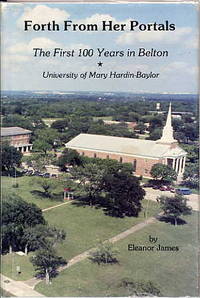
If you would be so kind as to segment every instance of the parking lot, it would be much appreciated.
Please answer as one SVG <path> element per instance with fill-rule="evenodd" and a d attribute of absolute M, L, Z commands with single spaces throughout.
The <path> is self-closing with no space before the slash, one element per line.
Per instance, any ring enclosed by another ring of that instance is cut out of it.
<path fill-rule="evenodd" d="M 157 197 L 162 196 L 173 196 L 176 194 L 169 192 L 171 191 L 164 191 L 156 190 L 152 188 L 147 187 L 146 189 L 145 187 L 146 194 L 145 198 L 148 200 L 156 201 Z M 192 194 L 190 195 L 185 195 L 184 198 L 185 196 L 188 200 L 188 205 L 191 206 L 193 210 L 199 211 L 199 198 L 197 194 Z"/>

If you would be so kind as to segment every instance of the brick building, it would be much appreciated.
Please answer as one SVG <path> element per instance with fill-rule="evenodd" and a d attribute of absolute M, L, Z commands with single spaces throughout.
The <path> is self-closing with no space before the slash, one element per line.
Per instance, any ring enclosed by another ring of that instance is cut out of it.
<path fill-rule="evenodd" d="M 80 134 L 66 144 L 66 148 L 74 149 L 82 155 L 95 158 L 106 158 L 115 159 L 121 162 L 130 162 L 133 166 L 133 170 L 137 176 L 150 177 L 150 172 L 153 165 L 157 163 L 165 164 L 170 166 L 178 173 L 178 179 L 180 179 L 184 173 L 186 157 L 186 153 L 183 149 L 179 147 L 178 143 L 173 136 L 173 129 L 171 123 L 171 105 L 170 103 L 166 124 L 163 129 L 162 138 L 156 141 L 137 139 L 119 137 L 87 134 Z"/>
<path fill-rule="evenodd" d="M 30 142 L 30 137 L 32 132 L 30 130 L 24 129 L 20 127 L 2 127 L 1 130 L 1 139 L 3 143 L 5 141 L 9 143 L 9 145 L 14 147 L 18 150 L 23 153 L 26 153 L 32 150 L 32 145 Z"/>

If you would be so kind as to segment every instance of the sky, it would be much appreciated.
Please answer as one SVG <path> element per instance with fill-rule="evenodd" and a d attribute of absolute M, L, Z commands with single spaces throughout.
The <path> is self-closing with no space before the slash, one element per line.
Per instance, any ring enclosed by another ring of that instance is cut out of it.
<path fill-rule="evenodd" d="M 198 93 L 198 15 L 197 4 L 185 3 L 164 3 L 100 4 L 84 4 L 48 3 L 2 3 L 2 49 L 1 53 L 2 65 L 2 90 L 19 90 L 84 91 L 125 91 L 138 93 L 142 92 L 157 93 Z M 127 24 L 127 29 L 131 20 L 136 20 L 140 23 L 146 24 L 155 22 L 162 25 L 167 20 L 177 26 L 175 31 L 136 31 L 125 30 L 120 32 L 108 31 L 104 32 L 100 30 L 91 32 L 81 31 L 63 31 L 63 24 L 65 20 L 70 20 L 74 23 L 81 24 L 95 23 L 101 28 L 102 20 L 110 21 L 121 24 Z M 89 72 L 95 72 L 99 74 L 105 73 L 109 75 L 111 71 L 121 74 L 128 72 L 135 73 L 139 71 L 145 74 L 159 73 L 158 79 L 109 79 L 89 78 Z M 34 23 L 40 24 L 50 22 L 54 19 L 60 26 L 60 31 L 44 31 L 24 30 L 24 20 L 30 20 Z M 107 51 L 122 51 L 126 53 L 128 49 L 136 52 L 136 57 L 98 57 L 98 48 Z M 137 57 L 139 47 L 148 50 L 154 49 L 162 51 L 168 51 L 168 57 Z M 70 78 L 42 78 L 44 73 L 73 73 L 78 74 L 78 79 Z M 52 57 L 54 48 L 60 48 L 64 50 L 74 50 L 74 57 Z M 46 51 L 50 51 L 50 57 L 34 57 L 33 48 L 41 48 Z M 93 57 L 77 57 L 79 49 L 93 49 Z M 80 78 L 81 74 L 87 72 L 86 79 Z M 102 66 L 98 66 L 98 62 L 103 62 Z"/>

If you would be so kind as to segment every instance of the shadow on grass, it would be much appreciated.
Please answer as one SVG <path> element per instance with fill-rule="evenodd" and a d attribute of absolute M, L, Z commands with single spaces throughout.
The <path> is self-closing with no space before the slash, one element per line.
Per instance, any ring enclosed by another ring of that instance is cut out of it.
<path fill-rule="evenodd" d="M 72 204 L 77 207 L 85 207 L 87 206 L 92 207 L 96 209 L 98 209 L 103 208 L 101 207 L 103 206 L 98 203 L 100 199 L 101 198 L 94 198 L 96 199 L 92 202 L 94 203 L 92 204 L 88 201 L 86 197 L 75 197 L 77 198 L 73 200 Z"/>
<path fill-rule="evenodd" d="M 41 199 L 49 199 L 53 201 L 63 201 L 63 194 L 62 192 L 55 194 L 50 195 L 52 196 L 48 196 L 45 194 L 46 193 L 38 190 L 33 190 L 31 191 L 30 191 L 32 195 L 34 195 L 36 198 Z"/>
<path fill-rule="evenodd" d="M 173 218 L 164 216 L 159 216 L 161 217 L 157 217 L 158 220 L 162 222 L 169 223 L 172 225 L 175 225 L 175 222 Z M 177 225 L 184 225 L 188 223 L 184 220 L 180 218 L 177 218 Z"/>
<path fill-rule="evenodd" d="M 80 198 L 76 198 L 71 204 L 77 207 L 84 207 L 88 206 L 98 210 L 99 209 L 101 209 L 107 217 L 108 216 L 118 218 L 123 218 L 126 216 L 131 216 L 129 217 L 135 216 L 133 215 L 126 215 L 121 213 L 119 209 L 115 209 L 111 206 L 109 206 L 109 205 L 104 198 L 100 197 L 95 198 L 92 205 L 85 197 L 78 197 Z M 136 218 L 138 215 L 135 215 Z"/>

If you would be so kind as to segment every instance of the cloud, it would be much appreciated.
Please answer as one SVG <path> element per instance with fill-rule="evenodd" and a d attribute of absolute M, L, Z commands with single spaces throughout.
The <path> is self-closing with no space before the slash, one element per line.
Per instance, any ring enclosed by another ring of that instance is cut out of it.
<path fill-rule="evenodd" d="M 33 8 L 27 7 L 25 7 L 24 12 L 17 22 L 18 26 L 23 26 L 24 22 L 24 20 L 32 20 L 34 24 L 35 23 L 39 23 L 40 24 L 47 23 L 50 21 L 54 20 L 58 23 L 60 23 L 64 20 L 68 19 L 70 15 L 67 11 L 56 8 L 52 8 L 47 6 L 48 5 L 38 5 Z"/>
<path fill-rule="evenodd" d="M 192 66 L 185 62 L 181 61 L 176 61 L 169 64 L 161 70 L 165 73 L 175 74 L 177 77 L 177 73 L 181 73 L 182 74 L 186 73 L 192 75 L 197 75 L 198 73 L 198 67 L 196 66 Z"/>
<path fill-rule="evenodd" d="M 55 41 L 48 38 L 40 37 L 39 38 L 35 38 L 31 40 L 27 43 L 23 42 L 17 43 L 14 45 L 9 47 L 7 51 L 10 54 L 16 54 L 29 55 L 33 53 L 33 48 L 41 48 L 45 50 L 51 50 L 55 48 L 60 48 L 64 50 L 69 50 L 85 49 L 85 48 L 89 49 L 90 47 L 89 45 L 80 43 L 74 43 L 67 45 L 63 45 Z"/>
<path fill-rule="evenodd" d="M 96 24 L 99 26 L 102 24 L 102 21 L 111 21 L 116 22 L 116 19 L 110 15 L 108 14 L 102 14 L 96 13 L 98 14 L 95 14 L 91 16 L 84 19 L 81 19 L 77 21 L 78 23 L 91 24 L 89 23 Z"/>
<path fill-rule="evenodd" d="M 149 31 L 131 32 L 126 32 L 121 34 L 116 40 L 117 44 L 124 44 L 122 45 L 129 44 L 134 44 L 138 42 L 144 43 L 144 42 L 148 43 L 149 42 L 160 42 L 168 44 L 172 43 L 173 44 L 178 42 L 184 38 L 188 37 L 192 31 L 192 27 L 181 27 L 179 28 L 178 28 L 174 31 L 159 31 L 153 32 Z"/>
<path fill-rule="evenodd" d="M 50 39 L 40 37 L 42 38 L 35 38 L 30 41 L 31 42 L 25 43 L 24 42 L 18 43 L 8 48 L 8 52 L 11 54 L 30 54 L 33 50 L 33 48 L 38 48 L 50 49 L 56 47 L 60 47 L 60 44 Z"/>
<path fill-rule="evenodd" d="M 2 63 L 3 75 L 7 73 L 7 72 L 11 74 L 12 73 L 16 73 L 20 71 L 23 67 L 24 63 L 30 62 L 29 61 L 29 57 L 20 55 L 2 55 L 2 59 L 1 57 Z"/>
<path fill-rule="evenodd" d="M 198 49 L 199 44 L 198 40 L 198 36 L 195 36 L 190 38 L 184 42 L 184 46 L 188 48 L 194 49 Z"/>

